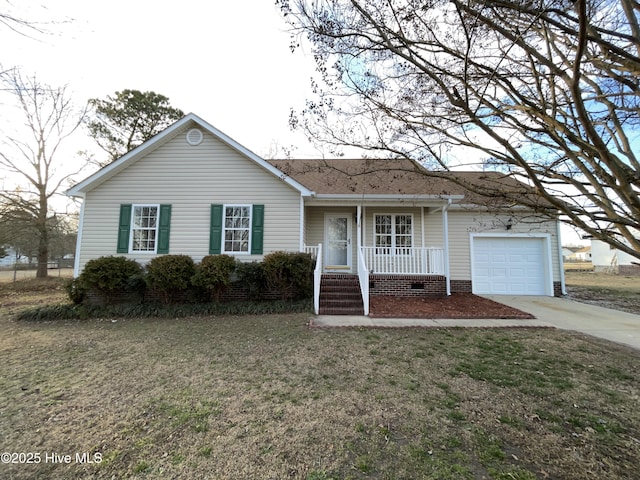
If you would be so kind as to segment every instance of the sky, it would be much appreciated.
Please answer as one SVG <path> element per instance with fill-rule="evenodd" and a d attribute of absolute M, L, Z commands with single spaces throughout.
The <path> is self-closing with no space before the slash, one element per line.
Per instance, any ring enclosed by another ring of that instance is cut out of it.
<path fill-rule="evenodd" d="M 36 75 L 40 82 L 56 87 L 66 85 L 76 104 L 83 105 L 91 98 L 102 99 L 124 89 L 151 91 L 167 96 L 172 106 L 196 114 L 244 146 L 262 156 L 284 156 L 282 149 L 296 144 L 292 157 L 319 157 L 323 154 L 312 147 L 301 134 L 291 132 L 288 123 L 290 108 L 300 110 L 311 95 L 310 80 L 315 71 L 314 61 L 302 48 L 291 53 L 288 28 L 273 0 L 246 0 L 231 2 L 188 0 L 172 3 L 141 0 L 94 2 L 83 0 L 58 0 L 46 3 L 42 0 L 22 0 L 13 2 L 12 15 L 42 23 L 45 34 L 20 35 L 0 25 L 0 45 L 12 47 L 0 49 L 0 65 L 4 68 L 19 67 L 24 76 Z M 70 162 L 78 150 L 91 150 L 100 155 L 105 155 L 88 136 L 84 130 L 65 145 Z M 568 228 L 563 228 L 563 243 L 579 243 L 579 237 Z M 0 0 L 0 8 L 8 9 L 6 0 Z"/>
<path fill-rule="evenodd" d="M 27 19 L 52 23 L 43 26 L 50 34 L 35 34 L 30 38 L 0 27 L 0 44 L 13 46 L 1 49 L 0 62 L 4 68 L 19 66 L 25 75 L 36 74 L 39 80 L 52 86 L 67 85 L 79 105 L 91 98 L 102 99 L 124 89 L 151 91 L 167 96 L 172 106 L 198 115 L 255 153 L 266 155 L 275 143 L 286 147 L 295 143 L 302 145 L 300 154 L 314 155 L 305 139 L 290 132 L 288 122 L 290 107 L 300 108 L 310 92 L 310 79 L 314 72 L 313 60 L 300 51 L 293 53 L 289 50 L 290 34 L 273 0 L 246 0 L 235 2 L 205 2 L 201 0 L 182 0 L 173 4 L 145 0 L 98 2 L 75 0 L 59 0 L 52 2 L 22 0 L 15 3 L 14 14 Z"/>

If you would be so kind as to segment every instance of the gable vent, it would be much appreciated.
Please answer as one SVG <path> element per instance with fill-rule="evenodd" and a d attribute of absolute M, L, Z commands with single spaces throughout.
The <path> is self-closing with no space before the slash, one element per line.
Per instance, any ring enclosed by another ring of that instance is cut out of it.
<path fill-rule="evenodd" d="M 202 142 L 203 138 L 203 134 L 201 130 L 195 128 L 190 130 L 189 130 L 186 135 L 186 139 L 188 144 L 194 146 L 198 145 Z"/>

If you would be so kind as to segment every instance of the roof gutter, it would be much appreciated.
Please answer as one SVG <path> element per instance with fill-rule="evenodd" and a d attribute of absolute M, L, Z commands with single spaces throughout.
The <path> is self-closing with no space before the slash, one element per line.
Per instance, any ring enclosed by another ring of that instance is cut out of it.
<path fill-rule="evenodd" d="M 318 199 L 333 200 L 355 200 L 359 201 L 366 200 L 382 200 L 419 201 L 443 201 L 449 204 L 453 201 L 462 200 L 465 195 L 439 195 L 427 194 L 405 195 L 383 194 L 315 194 L 314 197 Z"/>

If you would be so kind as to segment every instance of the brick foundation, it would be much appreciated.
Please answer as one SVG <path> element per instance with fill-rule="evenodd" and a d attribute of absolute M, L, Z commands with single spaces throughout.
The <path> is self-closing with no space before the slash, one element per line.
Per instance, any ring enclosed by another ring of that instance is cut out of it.
<path fill-rule="evenodd" d="M 472 293 L 472 282 L 469 280 L 453 280 L 453 278 L 450 282 L 451 293 Z"/>
<path fill-rule="evenodd" d="M 446 278 L 442 276 L 408 275 L 384 275 L 372 274 L 369 278 L 370 285 L 369 290 L 371 296 L 394 296 L 407 297 L 437 295 L 446 295 Z"/>
<path fill-rule="evenodd" d="M 553 285 L 554 296 L 557 297 L 563 297 L 562 288 L 561 282 L 554 282 Z"/>
<path fill-rule="evenodd" d="M 618 268 L 618 273 L 619 275 L 628 276 L 636 276 L 640 275 L 640 265 L 619 265 Z"/>

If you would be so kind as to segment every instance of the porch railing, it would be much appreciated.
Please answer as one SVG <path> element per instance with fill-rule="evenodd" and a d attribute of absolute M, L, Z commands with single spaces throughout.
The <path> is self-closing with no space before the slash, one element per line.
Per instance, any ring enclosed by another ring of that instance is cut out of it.
<path fill-rule="evenodd" d="M 399 247 L 395 248 L 381 247 L 373 247 L 363 246 L 361 249 L 363 254 L 365 265 L 371 274 L 412 274 L 445 275 L 444 256 L 444 248 L 408 247 Z"/>
<path fill-rule="evenodd" d="M 358 273 L 359 281 L 363 303 L 363 311 L 364 315 L 369 315 L 369 272 L 366 265 L 362 249 L 358 250 Z"/>
<path fill-rule="evenodd" d="M 318 258 L 318 253 L 321 249 L 321 244 L 314 246 L 304 245 L 303 252 L 303 253 L 307 253 L 312 255 L 314 258 Z"/>

